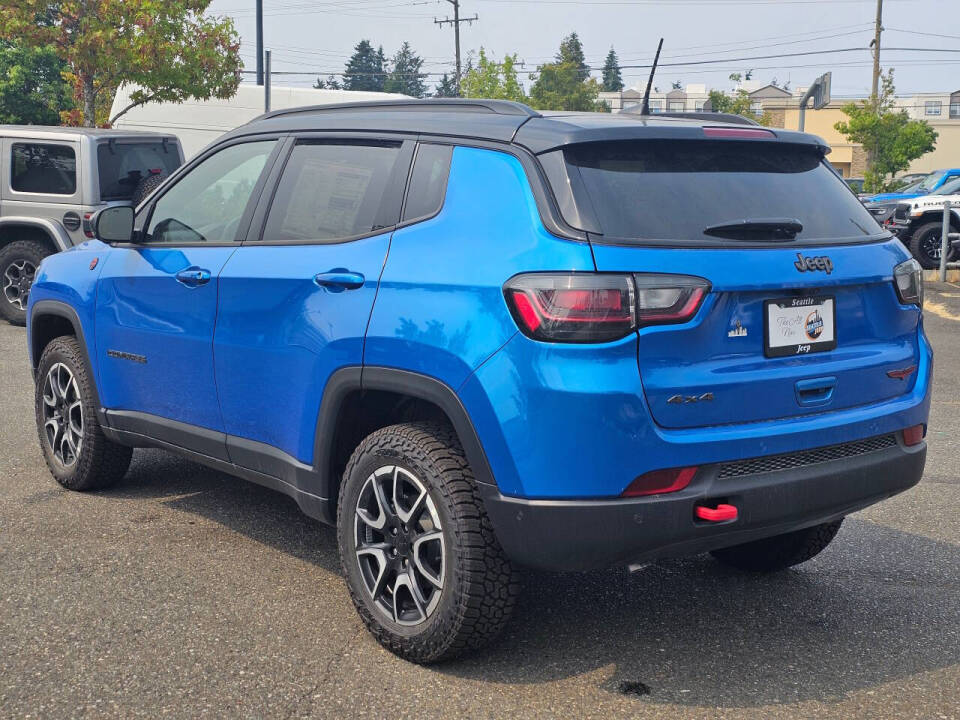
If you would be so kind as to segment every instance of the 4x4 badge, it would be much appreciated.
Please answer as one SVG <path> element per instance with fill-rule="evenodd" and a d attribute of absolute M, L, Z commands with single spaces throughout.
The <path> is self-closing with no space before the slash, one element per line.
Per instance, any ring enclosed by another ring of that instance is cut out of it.
<path fill-rule="evenodd" d="M 804 257 L 801 253 L 797 252 L 797 259 L 794 263 L 797 270 L 801 272 L 811 271 L 823 271 L 830 275 L 834 266 L 829 256 Z"/>
<path fill-rule="evenodd" d="M 680 394 L 674 395 L 668 398 L 667 402 L 671 404 L 690 404 L 694 403 L 714 400 L 714 396 L 713 392 L 709 392 L 699 395 L 685 396 Z"/>

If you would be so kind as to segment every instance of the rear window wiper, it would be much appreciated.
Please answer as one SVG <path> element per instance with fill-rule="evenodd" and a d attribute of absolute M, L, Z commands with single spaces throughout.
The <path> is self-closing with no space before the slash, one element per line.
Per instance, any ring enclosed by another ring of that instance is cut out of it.
<path fill-rule="evenodd" d="M 799 220 L 791 218 L 758 218 L 739 220 L 721 223 L 709 226 L 703 230 L 704 234 L 728 239 L 752 241 L 770 241 L 793 240 L 803 229 L 803 225 Z"/>

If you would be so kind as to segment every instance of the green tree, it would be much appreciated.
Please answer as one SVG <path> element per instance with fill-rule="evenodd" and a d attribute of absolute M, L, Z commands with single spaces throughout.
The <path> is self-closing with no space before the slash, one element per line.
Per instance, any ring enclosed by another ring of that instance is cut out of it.
<path fill-rule="evenodd" d="M 375 51 L 370 41 L 364 39 L 359 42 L 346 65 L 343 81 L 343 89 L 358 91 L 383 91 L 385 82 L 386 68 L 387 63 L 382 46 Z"/>
<path fill-rule="evenodd" d="M 55 125 L 60 123 L 60 113 L 71 110 L 73 106 L 71 88 L 61 75 L 65 67 L 52 47 L 26 47 L 4 40 L 0 40 L 0 124 L 30 124 Z"/>
<path fill-rule="evenodd" d="M 327 89 L 338 90 L 342 89 L 342 84 L 337 80 L 335 76 L 331 74 L 325 81 L 318 77 L 313 86 L 314 89 Z"/>
<path fill-rule="evenodd" d="M 446 73 L 444 73 L 440 82 L 435 86 L 434 97 L 443 98 L 449 98 L 458 97 L 455 78 Z"/>
<path fill-rule="evenodd" d="M 557 64 L 569 63 L 577 67 L 578 72 L 578 76 L 581 81 L 586 80 L 590 75 L 590 69 L 586 62 L 582 44 L 576 32 L 571 32 L 571 34 L 564 38 L 561 42 L 559 50 L 555 58 Z"/>
<path fill-rule="evenodd" d="M 622 91 L 624 87 L 618 57 L 612 45 L 606 57 L 602 72 L 602 76 L 601 87 L 604 92 L 618 92 Z"/>
<path fill-rule="evenodd" d="M 601 112 L 608 111 L 608 106 L 597 100 L 601 85 L 593 78 L 582 80 L 578 67 L 571 63 L 553 63 L 540 66 L 537 73 L 530 77 L 535 80 L 530 92 L 530 102 L 533 107 L 544 110 L 588 111 Z"/>
<path fill-rule="evenodd" d="M 505 55 L 502 62 L 498 63 L 493 59 L 487 57 L 485 50 L 481 47 L 476 61 L 466 73 L 461 81 L 461 91 L 464 97 L 473 98 L 506 99 L 525 103 L 527 99 L 523 88 L 518 78 L 516 67 L 517 55 Z"/>
<path fill-rule="evenodd" d="M 133 107 L 152 101 L 181 102 L 190 98 L 203 99 L 232 97 L 240 81 L 239 38 L 230 19 L 206 15 L 211 0 L 18 0 L 0 4 L 0 36 L 13 37 L 28 47 L 52 47 L 66 66 L 65 78 L 73 85 L 78 108 L 61 116 L 65 122 L 90 126 L 100 123 L 111 123 Z M 104 111 L 110 104 L 114 90 L 125 82 L 136 86 L 129 105 L 109 118 Z"/>
<path fill-rule="evenodd" d="M 401 93 L 414 97 L 421 98 L 426 95 L 426 86 L 424 82 L 425 75 L 420 72 L 424 61 L 415 54 L 408 42 L 404 42 L 392 59 L 392 69 L 384 82 L 384 91 L 394 93 Z"/>
<path fill-rule="evenodd" d="M 772 119 L 766 111 L 758 118 L 751 108 L 751 99 L 747 90 L 739 89 L 732 96 L 719 90 L 711 90 L 709 94 L 710 107 L 712 111 L 739 115 L 753 119 L 762 125 L 770 125 Z"/>
<path fill-rule="evenodd" d="M 835 129 L 846 137 L 850 142 L 861 144 L 867 152 L 867 168 L 864 175 L 864 191 L 869 192 L 883 192 L 896 186 L 893 176 L 907 169 L 911 162 L 934 149 L 938 134 L 925 120 L 911 120 L 905 109 L 895 110 L 893 72 L 891 68 L 881 79 L 881 87 L 877 98 L 847 104 L 842 109 L 849 119 L 835 124 Z"/>

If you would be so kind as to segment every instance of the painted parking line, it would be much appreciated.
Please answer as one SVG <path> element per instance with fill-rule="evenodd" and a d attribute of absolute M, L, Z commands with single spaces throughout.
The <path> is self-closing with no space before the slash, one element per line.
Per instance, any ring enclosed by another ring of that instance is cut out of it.
<path fill-rule="evenodd" d="M 928 311 L 942 318 L 954 321 L 960 322 L 960 315 L 954 313 L 943 304 L 928 301 L 924 303 L 924 311 Z"/>

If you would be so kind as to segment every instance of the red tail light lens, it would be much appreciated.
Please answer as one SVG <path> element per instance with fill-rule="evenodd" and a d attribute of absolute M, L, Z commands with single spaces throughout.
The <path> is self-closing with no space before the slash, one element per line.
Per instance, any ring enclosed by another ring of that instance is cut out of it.
<path fill-rule="evenodd" d="M 710 287 L 709 283 L 700 277 L 660 274 L 639 274 L 634 276 L 637 292 L 637 308 L 638 326 L 686 322 L 695 315 Z"/>
<path fill-rule="evenodd" d="M 694 316 L 710 288 L 709 283 L 698 277 L 661 274 L 626 275 L 591 273 L 545 273 L 521 275 L 510 280 L 504 287 L 504 293 L 511 311 L 520 329 L 534 339 L 552 342 L 601 342 L 619 339 L 640 326 L 685 322 Z"/>
<path fill-rule="evenodd" d="M 751 139 L 766 139 L 768 140 L 777 136 L 772 131 L 759 128 L 727 127 L 704 127 L 703 132 L 705 137 L 712 138 Z"/>
<path fill-rule="evenodd" d="M 635 497 L 679 491 L 687 487 L 694 477 L 698 467 L 690 467 L 658 470 L 652 471 L 638 477 L 622 492 L 621 497 Z"/>
<path fill-rule="evenodd" d="M 509 281 L 504 289 L 508 304 L 520 329 L 534 339 L 557 342 L 603 342 L 623 337 L 635 328 L 634 287 L 628 275 L 585 274 L 533 274 L 518 276 Z"/>
<path fill-rule="evenodd" d="M 922 424 L 910 427 L 904 430 L 903 433 L 904 444 L 907 446 L 912 446 L 917 445 L 923 440 L 924 432 L 924 427 Z"/>
<path fill-rule="evenodd" d="M 93 214 L 93 213 L 88 212 L 83 215 L 82 227 L 85 237 L 90 238 L 94 238 L 95 236 L 93 232 L 92 227 L 90 224 L 90 220 Z"/>

